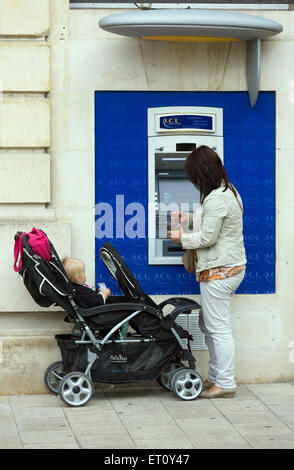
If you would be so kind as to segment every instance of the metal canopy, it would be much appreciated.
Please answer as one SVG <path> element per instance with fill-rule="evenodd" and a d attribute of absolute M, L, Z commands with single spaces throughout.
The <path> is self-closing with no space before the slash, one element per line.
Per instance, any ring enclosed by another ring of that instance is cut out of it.
<path fill-rule="evenodd" d="M 116 14 L 105 17 L 99 21 L 99 27 L 109 32 L 124 36 L 151 40 L 196 42 L 201 41 L 215 41 L 219 42 L 245 40 L 247 41 L 247 81 L 249 97 L 251 106 L 255 105 L 258 96 L 260 76 L 260 40 L 279 33 L 284 29 L 280 23 L 262 17 L 237 12 L 206 10 L 188 10 L 147 10 Z"/>

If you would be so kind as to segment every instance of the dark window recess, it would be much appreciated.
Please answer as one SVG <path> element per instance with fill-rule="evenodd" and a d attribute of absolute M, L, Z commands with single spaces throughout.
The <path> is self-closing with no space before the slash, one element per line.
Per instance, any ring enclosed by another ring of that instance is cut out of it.
<path fill-rule="evenodd" d="M 176 144 L 176 151 L 194 151 L 192 150 L 196 149 L 196 144 L 194 143 L 180 143 Z"/>
<path fill-rule="evenodd" d="M 176 245 L 174 246 L 169 246 L 167 249 L 167 251 L 172 253 L 173 252 L 180 252 L 184 251 L 182 247 L 180 246 L 182 245 Z"/>

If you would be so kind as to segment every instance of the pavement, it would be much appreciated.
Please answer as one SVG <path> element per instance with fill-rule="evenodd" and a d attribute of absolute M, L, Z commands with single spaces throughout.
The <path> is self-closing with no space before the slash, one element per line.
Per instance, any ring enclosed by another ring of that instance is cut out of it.
<path fill-rule="evenodd" d="M 183 401 L 154 383 L 149 386 L 104 386 L 96 390 L 91 400 L 86 406 L 78 408 L 69 407 L 53 394 L 14 396 L 0 396 L 0 449 L 7 449 L 294 449 L 294 382 L 288 383 L 270 383 L 239 385 L 234 398 L 203 399 L 199 398 L 193 401 Z"/>

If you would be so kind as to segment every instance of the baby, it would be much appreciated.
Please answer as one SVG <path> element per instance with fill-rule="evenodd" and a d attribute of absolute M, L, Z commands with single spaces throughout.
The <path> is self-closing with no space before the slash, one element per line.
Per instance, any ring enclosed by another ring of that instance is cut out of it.
<path fill-rule="evenodd" d="M 73 285 L 75 289 L 77 296 L 78 304 L 83 308 L 89 308 L 94 307 L 98 305 L 102 305 L 106 303 L 111 293 L 110 289 L 106 288 L 103 292 L 92 290 L 86 283 L 85 266 L 84 262 L 78 259 L 74 258 L 65 257 L 62 261 L 63 266 L 65 270 L 69 280 Z"/>

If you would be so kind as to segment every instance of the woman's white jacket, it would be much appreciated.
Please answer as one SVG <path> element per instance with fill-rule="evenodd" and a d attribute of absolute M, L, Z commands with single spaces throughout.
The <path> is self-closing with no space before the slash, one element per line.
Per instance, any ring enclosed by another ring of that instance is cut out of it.
<path fill-rule="evenodd" d="M 193 231 L 183 234 L 181 238 L 183 249 L 197 249 L 197 265 L 196 272 L 215 267 L 231 265 L 246 264 L 246 259 L 243 236 L 243 208 L 241 198 L 237 192 L 238 202 L 233 192 L 229 188 L 224 192 L 224 186 L 222 186 L 214 190 L 205 198 L 203 203 L 196 210 L 193 216 Z"/>

